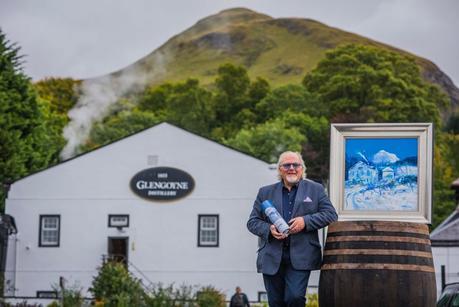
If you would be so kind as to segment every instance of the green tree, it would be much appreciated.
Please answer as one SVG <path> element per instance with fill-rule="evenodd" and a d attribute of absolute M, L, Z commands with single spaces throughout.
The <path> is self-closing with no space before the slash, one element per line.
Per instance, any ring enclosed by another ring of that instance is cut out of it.
<path fill-rule="evenodd" d="M 322 114 L 320 110 L 320 104 L 317 97 L 308 92 L 303 86 L 290 84 L 290 85 L 283 86 L 275 89 L 258 102 L 255 107 L 258 122 L 262 122 L 279 116 L 288 111 L 307 114 L 312 116 L 316 116 Z"/>
<path fill-rule="evenodd" d="M 137 109 L 122 111 L 108 118 L 104 121 L 95 124 L 91 130 L 90 136 L 83 148 L 84 151 L 96 148 L 118 140 L 152 126 L 161 122 L 162 120 L 152 112 L 144 111 L 143 112 Z"/>
<path fill-rule="evenodd" d="M 147 89 L 139 102 L 139 110 L 151 112 L 160 118 L 164 120 L 201 135 L 208 135 L 214 120 L 215 114 L 212 102 L 212 93 L 199 85 L 198 79 L 190 79 L 176 84 L 166 83 L 154 88 Z"/>
<path fill-rule="evenodd" d="M 19 52 L 20 48 L 8 41 L 5 34 L 0 30 L 0 183 L 2 187 L 0 191 L 0 208 L 3 213 L 5 193 L 4 186 L 21 177 L 45 167 L 52 160 L 53 154 L 46 146 L 47 142 L 45 119 L 42 107 L 33 88 L 29 78 L 22 72 L 21 59 Z"/>
<path fill-rule="evenodd" d="M 158 115 L 164 113 L 167 107 L 167 100 L 169 96 L 173 93 L 173 88 L 174 88 L 173 84 L 169 83 L 165 83 L 155 87 L 155 86 L 147 88 L 141 97 L 139 101 L 138 106 L 139 110 L 144 111 L 148 111 L 153 112 Z"/>
<path fill-rule="evenodd" d="M 216 106 L 215 104 L 217 120 L 223 122 L 231 121 L 232 117 L 245 107 L 248 99 L 247 95 L 250 85 L 250 80 L 246 69 L 241 66 L 235 66 L 229 63 L 223 65 L 218 68 L 218 74 L 215 82 L 216 90 Z"/>
<path fill-rule="evenodd" d="M 307 171 L 308 177 L 318 180 L 323 180 L 328 178 L 329 150 L 329 122 L 324 116 L 316 117 L 303 113 L 288 110 L 277 117 L 277 120 L 282 122 L 289 128 L 294 128 L 298 130 L 301 135 L 305 136 L 305 141 L 301 143 L 301 153 L 307 167 Z"/>
<path fill-rule="evenodd" d="M 62 115 L 67 115 L 68 111 L 75 105 L 79 98 L 78 84 L 81 84 L 81 81 L 76 81 L 70 78 L 46 78 L 35 83 L 34 85 L 38 94 L 40 98 L 47 100 L 50 104 L 50 111 L 55 112 Z"/>
<path fill-rule="evenodd" d="M 312 72 L 306 75 L 303 81 L 304 86 L 311 92 L 319 95 L 322 103 L 327 106 L 327 116 L 331 121 L 342 122 L 434 122 L 437 126 L 440 122 L 439 108 L 444 108 L 449 104 L 446 96 L 439 88 L 422 80 L 420 71 L 413 59 L 385 49 L 375 47 L 358 45 L 346 45 L 327 52 L 325 57 Z"/>
<path fill-rule="evenodd" d="M 437 226 L 454 211 L 457 205 L 455 201 L 454 192 L 450 187 L 453 181 L 458 178 L 459 170 L 459 134 L 438 133 L 436 137 L 436 141 L 434 161 L 434 186 L 433 200 L 434 204 L 433 217 L 433 228 Z"/>
<path fill-rule="evenodd" d="M 252 101 L 249 96 L 250 86 L 250 79 L 246 69 L 241 66 L 237 66 L 228 63 L 219 67 L 217 77 L 215 81 L 215 94 L 214 98 L 215 120 L 214 131 L 212 131 L 212 136 L 217 139 L 227 138 L 232 136 L 242 127 L 244 123 L 253 119 L 251 107 L 251 103 L 253 103 L 253 98 L 257 96 L 256 89 L 256 85 L 253 89 Z M 263 85 L 259 84 L 259 88 L 263 88 Z"/>
<path fill-rule="evenodd" d="M 456 134 L 459 134 L 459 109 L 455 111 L 450 117 L 445 128 L 445 131 Z"/>
<path fill-rule="evenodd" d="M 241 129 L 234 137 L 224 141 L 228 145 L 266 161 L 271 162 L 276 162 L 279 154 L 287 150 L 297 151 L 301 151 L 301 144 L 306 141 L 306 137 L 295 127 L 288 127 L 283 120 L 275 119 L 274 120 L 268 121 L 255 127 L 246 129 Z"/>
<path fill-rule="evenodd" d="M 211 100 L 212 94 L 207 90 L 199 86 L 199 81 L 195 79 L 188 79 L 187 81 L 174 85 L 171 92 L 166 101 L 166 119 L 172 123 L 201 135 L 208 135 L 213 121 L 214 121 L 214 111 Z"/>
<path fill-rule="evenodd" d="M 440 110 L 448 110 L 448 98 L 438 87 L 423 81 L 419 68 L 412 58 L 400 54 L 376 47 L 353 45 L 346 45 L 327 52 L 325 57 L 311 73 L 305 76 L 303 83 L 307 90 L 318 95 L 321 103 L 326 107 L 324 115 L 328 117 L 332 122 L 433 122 L 436 128 L 434 177 L 434 201 L 433 222 L 435 226 L 453 211 L 454 205 L 451 191 L 449 187 L 453 179 L 459 172 L 457 168 L 457 141 L 454 136 L 455 126 L 453 122 L 445 127 L 452 134 L 446 134 L 442 129 Z"/>

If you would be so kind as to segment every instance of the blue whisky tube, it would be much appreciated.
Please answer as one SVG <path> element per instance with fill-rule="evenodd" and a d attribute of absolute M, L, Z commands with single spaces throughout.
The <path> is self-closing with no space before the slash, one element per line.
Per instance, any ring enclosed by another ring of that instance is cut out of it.
<path fill-rule="evenodd" d="M 261 207 L 262 210 L 269 219 L 270 220 L 272 224 L 274 224 L 278 231 L 283 234 L 288 235 L 289 230 L 289 226 L 279 213 L 270 200 L 266 200 L 262 202 Z"/>

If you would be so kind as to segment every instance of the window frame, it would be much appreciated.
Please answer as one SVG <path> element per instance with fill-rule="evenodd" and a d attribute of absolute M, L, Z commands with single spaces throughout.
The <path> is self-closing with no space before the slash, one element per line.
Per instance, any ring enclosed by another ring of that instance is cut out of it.
<path fill-rule="evenodd" d="M 198 247 L 219 247 L 219 215 L 217 214 L 199 214 L 198 217 L 198 237 L 197 239 Z M 207 217 L 211 217 L 216 218 L 216 230 L 215 228 L 216 234 L 216 242 L 209 244 L 203 244 L 201 241 L 201 231 L 203 230 L 201 227 L 201 223 L 202 219 Z"/>
<path fill-rule="evenodd" d="M 37 298 L 50 299 L 56 299 L 58 298 L 58 294 L 57 291 L 49 290 L 40 290 L 36 291 L 36 296 Z"/>
<path fill-rule="evenodd" d="M 108 217 L 108 227 L 111 228 L 129 228 L 130 221 L 130 217 L 129 214 L 109 214 Z M 114 225 L 113 226 L 111 218 L 122 217 L 128 218 L 127 219 L 127 224 L 125 225 Z"/>
<path fill-rule="evenodd" d="M 61 223 L 61 215 L 43 214 L 44 215 L 39 215 L 39 247 L 60 247 L 60 243 Z M 43 222 L 45 218 L 57 218 L 57 243 L 53 244 L 44 244 L 43 241 L 42 233 L 43 229 Z"/>
<path fill-rule="evenodd" d="M 258 301 L 256 301 L 260 303 L 264 302 L 268 302 L 267 296 L 267 292 L 265 291 L 258 291 Z M 266 297 L 266 300 L 262 300 L 263 295 L 264 296 Z"/>

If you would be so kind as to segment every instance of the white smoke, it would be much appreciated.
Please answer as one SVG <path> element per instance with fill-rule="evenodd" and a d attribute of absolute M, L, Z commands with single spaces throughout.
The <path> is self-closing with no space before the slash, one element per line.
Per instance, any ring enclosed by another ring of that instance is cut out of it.
<path fill-rule="evenodd" d="M 63 135 L 68 142 L 60 154 L 61 160 L 66 160 L 77 154 L 79 146 L 86 141 L 90 133 L 93 123 L 101 120 L 107 115 L 112 105 L 129 92 L 137 89 L 141 89 L 165 72 L 166 58 L 165 54 L 157 50 L 152 58 L 152 63 L 148 66 L 152 68 L 148 72 L 134 64 L 117 75 L 110 75 L 103 77 L 84 81 L 81 86 L 82 95 L 74 107 L 69 111 L 68 115 L 70 119 L 69 123 L 64 129 Z"/>

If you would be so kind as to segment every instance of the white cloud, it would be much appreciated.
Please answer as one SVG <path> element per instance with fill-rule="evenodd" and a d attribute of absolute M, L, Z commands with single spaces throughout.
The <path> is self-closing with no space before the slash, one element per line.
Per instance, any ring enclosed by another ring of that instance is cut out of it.
<path fill-rule="evenodd" d="M 374 164 L 382 164 L 393 163 L 399 161 L 399 159 L 395 154 L 391 153 L 388 152 L 384 150 L 380 150 L 380 151 L 376 153 L 373 157 L 373 160 L 372 160 Z"/>

